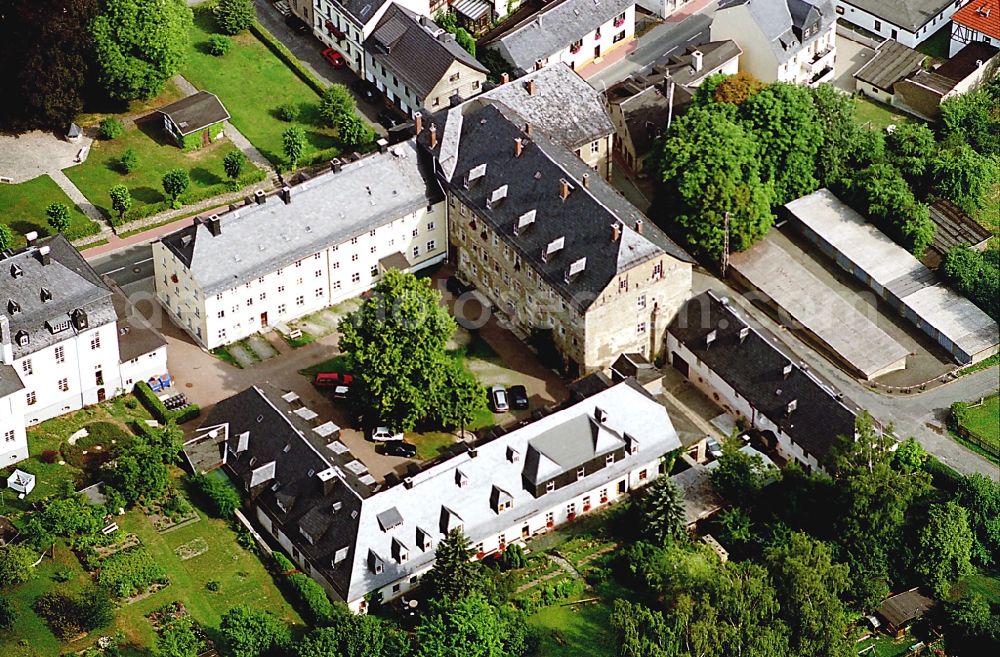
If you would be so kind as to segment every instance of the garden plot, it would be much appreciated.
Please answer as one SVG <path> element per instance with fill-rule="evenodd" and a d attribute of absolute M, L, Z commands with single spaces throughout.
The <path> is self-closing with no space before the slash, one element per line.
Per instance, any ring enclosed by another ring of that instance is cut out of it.
<path fill-rule="evenodd" d="M 201 555 L 207 553 L 209 549 L 209 545 L 205 539 L 200 536 L 188 542 L 180 545 L 173 550 L 181 560 L 185 561 Z"/>

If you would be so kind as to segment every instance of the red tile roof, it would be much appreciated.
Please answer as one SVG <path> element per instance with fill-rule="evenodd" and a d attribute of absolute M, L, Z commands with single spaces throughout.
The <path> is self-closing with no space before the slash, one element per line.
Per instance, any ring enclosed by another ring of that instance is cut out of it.
<path fill-rule="evenodd" d="M 953 15 L 952 20 L 965 26 L 994 38 L 1000 39 L 1000 0 L 972 0 Z"/>

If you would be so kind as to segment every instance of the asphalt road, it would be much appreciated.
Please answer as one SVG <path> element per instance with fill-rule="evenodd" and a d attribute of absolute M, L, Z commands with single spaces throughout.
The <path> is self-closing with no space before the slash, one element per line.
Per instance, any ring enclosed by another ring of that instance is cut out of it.
<path fill-rule="evenodd" d="M 151 245 L 147 243 L 133 246 L 94 259 L 89 262 L 100 275 L 109 275 L 121 288 L 154 276 Z"/>
<path fill-rule="evenodd" d="M 672 55 L 681 52 L 687 45 L 699 45 L 710 40 L 710 26 L 713 18 L 703 13 L 693 15 L 678 23 L 663 23 L 655 27 L 640 38 L 638 48 L 621 60 L 612 64 L 587 80 L 594 87 L 602 91 L 607 87 L 636 73 L 646 74 L 650 72 L 654 63 L 664 63 Z"/>

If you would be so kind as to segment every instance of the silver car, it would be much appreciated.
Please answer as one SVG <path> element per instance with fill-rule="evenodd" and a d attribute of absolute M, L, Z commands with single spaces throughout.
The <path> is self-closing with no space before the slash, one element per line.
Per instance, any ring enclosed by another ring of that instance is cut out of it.
<path fill-rule="evenodd" d="M 493 385 L 490 390 L 490 399 L 494 412 L 499 413 L 504 413 L 509 411 L 509 403 L 506 389 L 501 385 Z"/>

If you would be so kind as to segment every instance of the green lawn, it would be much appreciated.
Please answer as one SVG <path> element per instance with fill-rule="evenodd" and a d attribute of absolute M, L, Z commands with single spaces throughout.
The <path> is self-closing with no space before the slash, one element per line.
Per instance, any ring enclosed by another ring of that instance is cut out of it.
<path fill-rule="evenodd" d="M 154 558 L 168 573 L 170 584 L 152 595 L 118 607 L 112 626 L 71 643 L 60 642 L 31 610 L 32 602 L 42 593 L 55 589 L 72 591 L 80 589 L 91 579 L 70 550 L 62 545 L 56 549 L 56 560 L 45 559 L 36 570 L 37 577 L 12 591 L 11 599 L 19 613 L 13 631 L 0 635 L 0 655 L 15 657 L 51 657 L 71 650 L 77 651 L 93 643 L 97 637 L 122 632 L 127 644 L 148 649 L 153 646 L 156 636 L 145 615 L 171 602 L 180 600 L 195 620 L 209 628 L 217 626 L 223 613 L 236 604 L 248 604 L 254 608 L 272 611 L 288 623 L 301 624 L 302 620 L 281 594 L 256 554 L 245 549 L 237 543 L 237 535 L 225 521 L 208 517 L 199 510 L 200 521 L 162 534 L 157 532 L 147 517 L 140 510 L 133 510 L 117 520 L 123 532 L 135 533 Z M 206 552 L 183 561 L 176 550 L 181 546 L 188 545 L 195 541 Z M 51 577 L 58 570 L 71 571 L 72 577 L 67 583 L 55 583 Z M 219 583 L 218 591 L 209 591 L 206 585 L 211 579 Z"/>
<path fill-rule="evenodd" d="M 54 231 L 48 226 L 45 210 L 49 204 L 57 202 L 66 204 L 71 210 L 71 225 L 66 234 L 70 237 L 98 232 L 90 227 L 95 223 L 88 218 L 46 173 L 29 181 L 18 184 L 0 184 L 0 221 L 7 224 L 15 234 L 15 247 L 24 245 L 23 233 L 37 231 L 41 235 L 48 235 Z"/>
<path fill-rule="evenodd" d="M 968 429 L 986 439 L 1000 449 L 1000 394 L 985 399 L 982 405 L 969 408 L 966 417 L 964 424 Z"/>
<path fill-rule="evenodd" d="M 165 133 L 160 119 L 155 116 L 141 121 L 139 127 L 131 127 L 116 139 L 109 141 L 95 140 L 86 163 L 64 170 L 66 175 L 77 185 L 87 198 L 107 216 L 112 215 L 108 190 L 116 184 L 126 184 L 133 198 L 133 211 L 150 204 L 160 204 L 167 200 L 162 189 L 162 176 L 168 169 L 179 168 L 187 170 L 191 178 L 189 193 L 196 197 L 201 196 L 210 188 L 217 188 L 227 180 L 223 166 L 223 157 L 236 149 L 228 140 L 213 143 L 204 148 L 186 151 L 177 146 Z M 121 157 L 128 148 L 134 150 L 138 157 L 138 169 L 125 175 L 120 168 Z"/>
<path fill-rule="evenodd" d="M 873 129 L 883 130 L 889 125 L 916 121 L 913 117 L 903 114 L 888 106 L 863 96 L 856 96 L 854 100 L 855 104 L 855 116 L 858 123 L 864 125 L 870 124 Z"/>
<path fill-rule="evenodd" d="M 454 443 L 456 436 L 446 432 L 427 432 L 425 433 L 416 433 L 407 435 L 408 440 L 415 444 L 417 449 L 417 457 L 421 460 L 429 460 L 434 458 L 446 451 L 448 447 Z"/>
<path fill-rule="evenodd" d="M 337 355 L 321 362 L 315 364 L 307 368 L 299 370 L 299 373 L 312 379 L 318 372 L 337 372 L 344 373 L 349 372 L 347 365 L 347 360 L 345 356 L 341 355 Z"/>
<path fill-rule="evenodd" d="M 951 595 L 952 599 L 957 599 L 974 592 L 981 594 L 992 606 L 1000 606 L 1000 577 L 986 575 L 981 573 L 967 576 L 960 581 L 952 588 Z"/>
<path fill-rule="evenodd" d="M 235 126 L 274 164 L 283 163 L 282 133 L 291 125 L 275 117 L 276 108 L 286 103 L 296 104 L 301 109 L 298 123 L 307 135 L 307 147 L 300 162 L 310 161 L 322 152 L 338 145 L 332 129 L 319 127 L 319 96 L 257 39 L 247 31 L 233 38 L 233 48 L 221 58 L 207 54 L 206 44 L 214 29 L 214 19 L 206 8 L 196 9 L 191 42 L 183 75 L 197 87 L 217 94 L 230 113 Z"/>
<path fill-rule="evenodd" d="M 528 619 L 532 626 L 543 630 L 539 654 L 548 657 L 611 657 L 616 654 L 608 629 L 610 610 L 608 606 L 599 601 L 594 603 L 576 604 L 569 605 L 563 604 L 542 608 Z M 592 594 L 583 594 L 587 597 L 593 597 Z"/>

